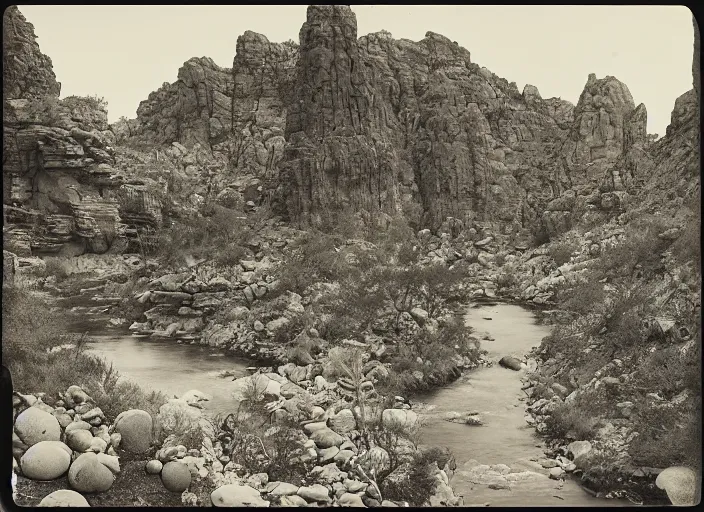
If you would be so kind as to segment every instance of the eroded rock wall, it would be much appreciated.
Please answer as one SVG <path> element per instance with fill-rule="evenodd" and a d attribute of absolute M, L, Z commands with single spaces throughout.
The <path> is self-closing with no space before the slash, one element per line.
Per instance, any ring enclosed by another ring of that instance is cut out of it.
<path fill-rule="evenodd" d="M 59 99 L 60 85 L 56 81 L 50 58 L 41 53 L 31 24 L 27 22 L 15 6 L 5 12 L 3 35 L 4 54 L 3 135 L 3 209 L 5 224 L 3 231 L 4 246 L 19 255 L 27 256 L 33 253 L 67 253 L 72 255 L 93 252 L 120 251 L 126 249 L 125 224 L 120 216 L 121 203 L 116 192 L 129 181 L 124 173 L 116 166 L 114 146 L 115 138 L 107 123 L 107 110 L 98 98 L 71 97 Z"/>

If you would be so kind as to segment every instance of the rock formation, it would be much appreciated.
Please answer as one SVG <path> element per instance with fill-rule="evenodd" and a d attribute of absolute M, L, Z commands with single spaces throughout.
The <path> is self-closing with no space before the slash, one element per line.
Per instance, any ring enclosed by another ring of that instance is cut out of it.
<path fill-rule="evenodd" d="M 470 52 L 444 37 L 429 31 L 421 41 L 395 40 L 385 31 L 357 38 L 356 18 L 349 6 L 309 6 L 299 43 L 271 43 L 265 36 L 248 31 L 239 37 L 232 68 L 222 68 L 206 57 L 192 58 L 182 66 L 174 83 L 166 83 L 139 105 L 136 120 L 123 119 L 108 128 L 105 111 L 95 102 L 74 98 L 58 100 L 59 89 L 49 59 L 38 50 L 32 27 L 15 8 L 9 10 L 3 34 L 6 51 L 4 138 L 4 203 L 15 226 L 4 234 L 22 253 L 30 250 L 57 251 L 70 242 L 74 251 L 104 252 L 118 239 L 117 251 L 138 231 L 159 225 L 161 218 L 159 194 L 173 195 L 177 203 L 198 205 L 212 195 L 222 204 L 260 204 L 267 198 L 292 222 L 319 225 L 340 215 L 361 214 L 364 220 L 384 223 L 397 214 L 435 231 L 449 222 L 459 230 L 472 225 L 518 236 L 542 230 L 550 237 L 568 229 L 592 209 L 611 216 L 625 210 L 630 198 L 645 186 L 660 158 L 668 158 L 668 141 L 651 147 L 646 131 L 647 111 L 643 104 L 636 106 L 627 87 L 615 78 L 590 75 L 576 106 L 559 98 L 543 99 L 535 86 L 527 84 L 522 92 L 513 84 L 472 62 Z M 679 133 L 692 127 L 695 91 L 678 99 L 670 129 Z M 165 168 L 160 178 L 148 178 L 154 165 Z M 37 69 L 30 84 L 24 69 L 30 66 Z M 667 167 L 654 173 L 671 174 Z"/>
<path fill-rule="evenodd" d="M 308 10 L 307 19 L 300 31 L 300 58 L 297 65 L 296 93 L 287 113 L 286 128 L 287 145 L 281 179 L 286 181 L 286 197 L 291 217 L 320 224 L 324 215 L 344 210 L 392 213 L 398 208 L 396 158 L 385 135 L 383 107 L 375 102 L 375 91 L 357 41 L 356 19 L 349 6 L 310 6 Z"/>
<path fill-rule="evenodd" d="M 61 84 L 57 82 L 52 67 L 52 62 L 50 58 L 42 53 L 37 43 L 33 25 L 27 21 L 19 10 L 17 6 L 10 6 L 5 10 L 3 26 L 3 100 L 23 98 L 38 98 L 49 96 L 58 98 L 60 92 Z"/>
<path fill-rule="evenodd" d="M 120 216 L 121 205 L 118 192 L 126 181 L 125 174 L 115 167 L 114 135 L 108 128 L 106 109 L 97 98 L 70 97 L 58 100 L 60 85 L 56 82 L 50 59 L 41 53 L 35 39 L 33 28 L 14 6 L 5 12 L 3 35 L 4 52 L 3 129 L 3 197 L 5 225 L 3 232 L 5 247 L 19 255 L 30 255 L 32 251 L 77 254 L 87 251 L 101 253 L 111 249 L 118 251 L 126 249 L 125 226 Z M 146 193 L 132 191 L 132 196 Z"/>

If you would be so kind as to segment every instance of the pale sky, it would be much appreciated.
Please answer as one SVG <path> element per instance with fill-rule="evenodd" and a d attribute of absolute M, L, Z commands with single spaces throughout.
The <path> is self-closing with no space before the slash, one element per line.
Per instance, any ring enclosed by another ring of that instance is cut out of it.
<path fill-rule="evenodd" d="M 428 30 L 442 34 L 470 51 L 472 61 L 517 84 L 520 91 L 526 83 L 537 86 L 543 98 L 557 96 L 576 104 L 589 74 L 615 76 L 628 86 L 636 104 L 645 103 L 648 111 L 648 132 L 664 135 L 676 97 L 692 88 L 693 31 L 691 10 L 683 6 L 536 6 L 354 5 L 360 36 L 385 29 L 397 39 L 421 40 Z M 165 82 L 175 82 L 179 67 L 191 57 L 210 57 L 221 67 L 232 67 L 237 37 L 248 29 L 266 35 L 271 42 L 296 41 L 306 14 L 306 6 L 90 6 L 21 6 L 20 10 L 34 26 L 41 50 L 52 58 L 56 77 L 62 84 L 62 96 L 98 94 L 108 101 L 110 123 L 123 116 L 134 119 L 139 103 Z"/>

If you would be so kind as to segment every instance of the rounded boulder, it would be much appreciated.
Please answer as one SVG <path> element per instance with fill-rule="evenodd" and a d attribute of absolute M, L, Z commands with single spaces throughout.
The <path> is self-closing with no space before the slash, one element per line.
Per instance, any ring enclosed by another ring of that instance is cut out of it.
<path fill-rule="evenodd" d="M 190 486 L 192 477 L 187 465 L 183 463 L 174 461 L 165 464 L 161 472 L 162 483 L 166 489 L 172 492 L 183 492 Z"/>
<path fill-rule="evenodd" d="M 136 409 L 132 409 L 119 414 L 115 420 L 114 425 L 114 432 L 121 434 L 121 447 L 127 451 L 134 453 L 144 453 L 149 449 L 152 441 L 153 425 L 153 421 L 151 415 L 145 411 Z"/>
<path fill-rule="evenodd" d="M 151 460 L 145 465 L 145 469 L 146 473 L 151 474 L 158 474 L 162 471 L 163 465 L 162 461 L 156 460 Z"/>
<path fill-rule="evenodd" d="M 260 492 L 253 488 L 247 485 L 227 484 L 215 489 L 211 494 L 211 501 L 214 507 L 268 507 L 271 503 L 261 498 Z"/>
<path fill-rule="evenodd" d="M 656 486 L 661 489 L 665 490 L 672 504 L 676 506 L 695 506 L 698 500 L 697 479 L 697 474 L 693 469 L 683 466 L 673 466 L 662 471 L 656 478 Z"/>
<path fill-rule="evenodd" d="M 92 452 L 88 452 L 81 455 L 74 461 L 69 470 L 68 478 L 71 486 L 79 492 L 94 493 L 107 491 L 113 484 L 115 478 L 112 471 L 100 461 L 97 455 Z"/>
<path fill-rule="evenodd" d="M 53 480 L 60 477 L 68 470 L 71 463 L 71 449 L 63 443 L 56 441 L 40 441 L 29 448 L 23 455 L 20 460 L 20 467 L 24 475 L 30 479 L 44 481 Z"/>
<path fill-rule="evenodd" d="M 94 439 L 92 433 L 87 430 L 77 429 L 69 432 L 66 436 L 66 444 L 75 451 L 81 452 L 85 452 L 89 450 Z"/>
<path fill-rule="evenodd" d="M 44 497 L 38 505 L 40 507 L 88 507 L 90 506 L 84 496 L 75 491 L 67 489 L 62 489 L 53 492 Z"/>
<path fill-rule="evenodd" d="M 26 445 L 31 446 L 42 441 L 59 441 L 61 434 L 61 427 L 57 419 L 51 414 L 36 407 L 30 407 L 21 413 L 16 419 L 14 427 L 17 434 Z"/>

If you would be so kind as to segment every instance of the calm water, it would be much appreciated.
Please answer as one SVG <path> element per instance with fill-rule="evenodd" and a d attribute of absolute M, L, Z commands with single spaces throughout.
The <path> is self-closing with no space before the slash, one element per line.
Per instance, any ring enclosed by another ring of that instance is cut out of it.
<path fill-rule="evenodd" d="M 523 373 L 502 368 L 497 364 L 490 368 L 479 368 L 447 387 L 416 398 L 435 407 L 430 416 L 424 416 L 423 443 L 449 446 L 455 455 L 458 467 L 451 483 L 457 494 L 463 495 L 466 505 L 489 503 L 494 506 L 617 506 L 630 503 L 594 498 L 569 479 L 561 485 L 547 478 L 547 471 L 529 459 L 544 457 L 540 441 L 525 422 L 520 379 Z M 110 360 L 125 378 L 132 380 L 144 388 L 160 390 L 170 395 L 179 396 L 189 390 L 196 389 L 210 395 L 212 399 L 205 409 L 213 413 L 231 412 L 234 404 L 230 397 L 233 377 L 222 378 L 217 374 L 231 370 L 236 378 L 247 375 L 246 367 L 251 365 L 250 361 L 215 352 L 211 348 L 177 343 L 171 340 L 154 340 L 128 335 L 97 334 L 89 345 L 89 350 Z M 535 316 L 528 310 L 512 305 L 496 305 L 469 309 L 466 320 L 478 333 L 489 332 L 495 341 L 481 341 L 491 359 L 497 361 L 504 355 L 523 356 L 549 332 L 548 327 L 535 324 Z M 506 464 L 514 471 L 533 471 L 541 474 L 528 481 L 512 483 L 510 490 L 493 490 L 470 481 L 467 471 L 475 464 Z M 452 423 L 437 419 L 436 415 L 450 411 L 465 412 L 470 410 L 480 412 L 485 426 L 474 427 Z"/>
<path fill-rule="evenodd" d="M 544 458 L 541 442 L 524 420 L 525 403 L 518 398 L 525 397 L 520 380 L 525 371 L 517 372 L 498 366 L 498 360 L 506 355 L 519 357 L 527 353 L 549 333 L 549 327 L 536 324 L 533 313 L 518 306 L 502 304 L 469 309 L 465 320 L 479 334 L 487 331 L 495 341 L 482 340 L 482 347 L 488 351 L 488 357 L 497 363 L 492 367 L 476 369 L 450 385 L 418 399 L 435 407 L 430 416 L 424 416 L 423 443 L 449 446 L 456 457 L 457 469 L 451 484 L 456 493 L 464 496 L 465 505 L 489 503 L 493 506 L 616 506 L 630 503 L 594 498 L 572 481 L 567 480 L 562 485 L 546 477 L 548 472 L 530 458 Z M 545 476 L 536 476 L 527 481 L 511 483 L 511 490 L 494 490 L 485 485 L 470 482 L 468 470 L 478 463 L 487 465 L 505 464 L 515 472 L 532 471 Z M 448 422 L 437 418 L 449 411 L 465 412 L 472 411 L 480 412 L 484 426 L 470 426 Z"/>
<path fill-rule="evenodd" d="M 221 353 L 213 352 L 213 348 L 183 344 L 178 344 L 174 341 L 155 340 L 123 334 L 125 335 L 98 335 L 91 338 L 96 341 L 89 344 L 88 350 L 111 361 L 123 377 L 136 383 L 146 389 L 159 390 L 171 396 L 180 396 L 187 391 L 195 389 L 210 395 L 211 399 L 206 408 L 214 413 L 231 412 L 234 404 L 230 396 L 233 379 L 250 374 L 244 369 L 252 364 L 249 361 Z M 234 373 L 233 377 L 222 378 L 217 375 L 224 371 L 230 371 Z"/>

